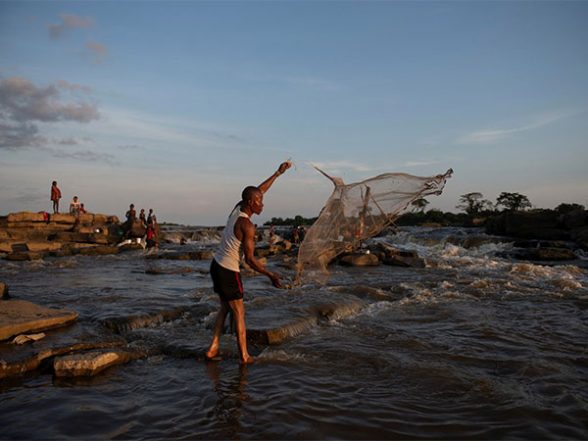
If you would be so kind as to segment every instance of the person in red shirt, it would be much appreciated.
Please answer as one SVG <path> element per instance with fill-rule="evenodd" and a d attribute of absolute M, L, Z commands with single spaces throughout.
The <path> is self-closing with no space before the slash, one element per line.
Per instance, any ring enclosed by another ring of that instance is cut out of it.
<path fill-rule="evenodd" d="M 53 203 L 53 208 L 54 214 L 59 213 L 59 199 L 62 197 L 61 192 L 57 185 L 57 181 L 53 181 L 52 183 L 51 192 L 51 200 Z"/>

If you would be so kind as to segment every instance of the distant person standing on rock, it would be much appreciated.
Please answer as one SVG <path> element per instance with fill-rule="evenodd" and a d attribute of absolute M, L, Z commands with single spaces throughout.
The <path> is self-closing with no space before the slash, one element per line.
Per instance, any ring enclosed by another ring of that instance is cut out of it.
<path fill-rule="evenodd" d="M 51 200 L 53 203 L 53 210 L 54 214 L 60 213 L 59 212 L 59 201 L 62 197 L 61 192 L 57 185 L 57 181 L 53 181 L 52 183 L 51 192 Z"/>
<path fill-rule="evenodd" d="M 148 226 L 151 222 L 152 224 L 152 219 L 154 216 L 152 207 L 151 209 L 150 207 L 146 222 Z"/>
<path fill-rule="evenodd" d="M 263 209 L 263 196 L 269 189 L 277 177 L 283 174 L 292 165 L 289 161 L 281 164 L 276 172 L 257 187 L 251 186 L 246 187 L 242 193 L 242 199 L 235 207 L 229 216 L 219 247 L 212 261 L 210 270 L 215 292 L 220 296 L 220 308 L 214 326 L 214 332 L 211 344 L 205 355 L 207 360 L 217 360 L 219 355 L 219 342 L 227 314 L 232 311 L 235 319 L 240 362 L 244 364 L 254 363 L 254 358 L 248 354 L 246 336 L 245 313 L 243 298 L 243 288 L 241 280 L 239 264 L 242 250 L 246 262 L 252 269 L 267 276 L 275 287 L 281 288 L 280 276 L 267 270 L 254 256 L 256 229 L 250 218 L 253 214 L 259 215 Z"/>

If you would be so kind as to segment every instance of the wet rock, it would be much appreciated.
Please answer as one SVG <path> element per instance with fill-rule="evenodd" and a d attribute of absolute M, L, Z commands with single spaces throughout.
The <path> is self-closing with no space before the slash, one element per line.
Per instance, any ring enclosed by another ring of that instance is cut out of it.
<path fill-rule="evenodd" d="M 318 321 L 317 322 L 318 317 L 313 314 L 306 317 L 296 319 L 282 326 L 266 329 L 247 328 L 247 340 L 253 343 L 257 343 L 267 345 L 277 344 L 282 342 L 287 339 L 306 331 L 317 325 Z"/>
<path fill-rule="evenodd" d="M 60 377 L 93 376 L 112 366 L 126 363 L 136 358 L 132 353 L 122 350 L 103 350 L 101 351 L 94 351 L 63 356 L 55 358 L 53 365 L 55 376 Z"/>
<path fill-rule="evenodd" d="M 5 348 L 1 348 L 0 355 L 0 379 L 8 377 L 18 376 L 38 369 L 44 361 L 53 357 L 83 351 L 119 347 L 126 345 L 125 340 L 119 339 L 118 340 L 86 342 L 67 343 L 51 346 L 46 342 L 42 341 L 33 343 L 24 347 L 10 345 L 14 349 Z"/>
<path fill-rule="evenodd" d="M 6 259 L 12 261 L 25 261 L 40 260 L 44 257 L 42 253 L 27 252 L 17 252 L 15 253 L 7 254 Z"/>
<path fill-rule="evenodd" d="M 27 301 L 19 300 L 7 300 L 0 302 L 0 340 L 5 340 L 18 334 L 36 332 L 63 326 L 65 326 L 76 321 L 79 313 L 72 311 L 46 308 Z"/>
<path fill-rule="evenodd" d="M 0 299 L 5 299 L 9 298 L 9 292 L 8 287 L 5 283 L 1 282 L 0 283 Z"/>
<path fill-rule="evenodd" d="M 339 260 L 339 264 L 346 266 L 378 266 L 380 263 L 378 256 L 372 253 L 352 253 L 354 254 L 343 255 Z"/>
<path fill-rule="evenodd" d="M 426 265 L 424 259 L 419 257 L 415 251 L 400 251 L 397 253 L 388 255 L 384 258 L 383 263 L 387 265 L 397 266 L 404 267 L 409 267 L 424 268 Z"/>
<path fill-rule="evenodd" d="M 109 317 L 101 320 L 101 323 L 108 329 L 119 334 L 135 329 L 149 327 L 180 318 L 182 315 L 188 311 L 189 307 L 179 307 L 169 310 L 158 311 L 150 313 L 140 314 L 131 316 Z"/>
<path fill-rule="evenodd" d="M 518 259 L 546 261 L 556 261 L 573 260 L 577 258 L 573 251 L 567 248 L 543 247 L 538 248 L 529 248 L 518 251 L 512 256 Z"/>
<path fill-rule="evenodd" d="M 363 308 L 363 303 L 355 300 L 336 303 L 323 303 L 310 308 L 305 315 L 294 319 L 281 325 L 267 328 L 256 327 L 254 326 L 247 329 L 247 338 L 249 342 L 269 345 L 280 343 L 289 338 L 293 337 L 309 330 L 315 326 L 322 320 L 333 320 L 342 319 L 358 312 Z"/>

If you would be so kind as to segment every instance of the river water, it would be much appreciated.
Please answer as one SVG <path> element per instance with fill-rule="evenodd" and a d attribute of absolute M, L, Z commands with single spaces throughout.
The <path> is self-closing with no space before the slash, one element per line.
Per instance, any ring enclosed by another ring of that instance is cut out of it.
<path fill-rule="evenodd" d="M 305 285 L 289 290 L 275 290 L 264 277 L 244 277 L 247 318 L 249 328 L 273 327 L 302 319 L 319 304 L 356 305 L 345 314 L 325 316 L 276 345 L 249 345 L 258 362 L 250 367 L 239 367 L 234 336 L 222 336 L 223 361 L 206 364 L 201 356 L 209 341 L 217 303 L 208 274 L 209 261 L 146 260 L 140 250 L 108 256 L 77 256 L 29 262 L 0 261 L 0 279 L 9 285 L 11 296 L 48 306 L 79 311 L 78 329 L 97 338 L 114 329 L 131 344 L 151 348 L 148 357 L 108 369 L 94 378 L 62 380 L 43 370 L 0 383 L 0 438 L 5 439 L 469 439 L 588 439 L 588 271 L 584 260 L 556 266 L 499 258 L 513 246 L 472 229 L 404 228 L 396 235 L 376 239 L 417 253 L 427 261 L 426 269 L 383 266 L 365 268 L 333 266 L 327 285 Z M 270 267 L 292 277 L 292 270 L 279 259 L 269 259 Z M 165 245 L 168 250 L 213 247 L 213 243 L 189 243 L 185 245 Z M 136 317 L 157 317 L 163 311 L 177 311 L 169 319 L 140 321 Z M 183 270 L 182 274 L 146 274 L 146 269 Z M 48 339 L 75 330 L 48 331 Z"/>

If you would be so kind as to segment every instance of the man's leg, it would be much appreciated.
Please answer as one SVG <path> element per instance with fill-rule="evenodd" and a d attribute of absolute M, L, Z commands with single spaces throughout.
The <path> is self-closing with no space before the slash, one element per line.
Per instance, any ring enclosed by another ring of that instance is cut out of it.
<path fill-rule="evenodd" d="M 224 327 L 224 323 L 227 315 L 230 309 L 228 303 L 221 300 L 221 306 L 216 318 L 214 329 L 213 338 L 209 348 L 206 354 L 206 358 L 213 358 L 217 356 L 219 352 L 219 341 Z"/>
<path fill-rule="evenodd" d="M 229 306 L 233 312 L 236 327 L 237 339 L 239 350 L 241 362 L 245 364 L 251 363 L 255 360 L 248 354 L 246 336 L 245 314 L 245 310 L 242 298 L 237 300 L 229 301 Z"/>

